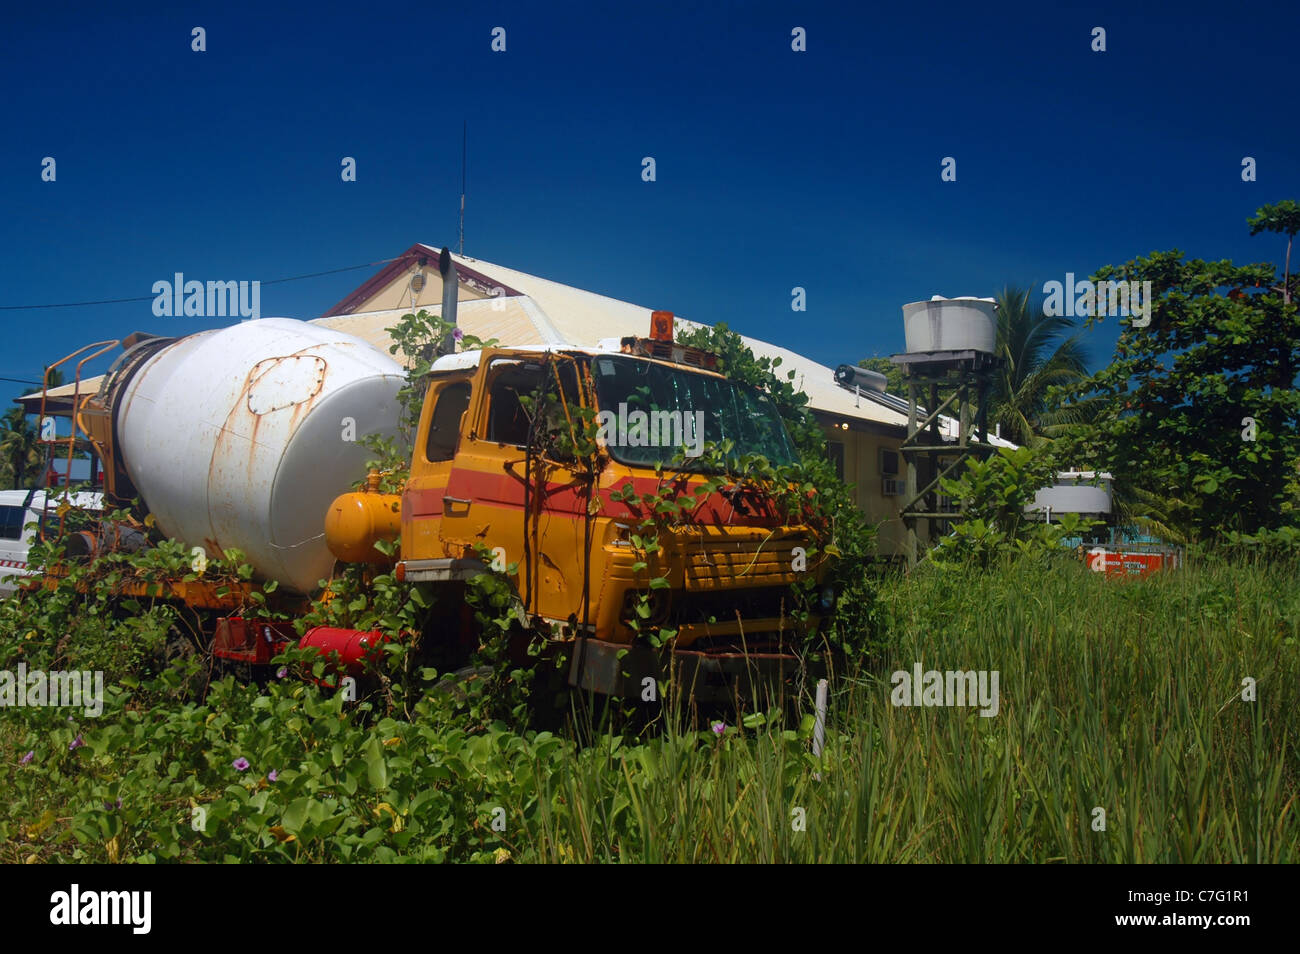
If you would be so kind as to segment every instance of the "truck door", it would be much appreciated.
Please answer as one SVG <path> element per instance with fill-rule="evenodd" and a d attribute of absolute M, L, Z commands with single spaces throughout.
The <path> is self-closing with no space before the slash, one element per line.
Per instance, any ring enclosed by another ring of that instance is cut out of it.
<path fill-rule="evenodd" d="M 440 540 L 439 525 L 444 513 L 444 499 L 453 461 L 461 442 L 462 421 L 470 404 L 472 384 L 466 377 L 433 382 L 426 397 L 419 444 L 414 453 L 411 477 L 406 486 L 402 510 L 404 555 L 410 559 L 429 559 L 446 557 Z"/>
<path fill-rule="evenodd" d="M 484 402 L 476 409 L 471 439 L 463 441 L 450 470 L 440 531 L 448 551 L 484 543 L 507 563 L 519 563 L 520 595 L 532 596 L 528 610 L 561 619 L 574 611 L 569 596 L 581 585 L 580 564 L 584 507 L 574 490 L 570 462 L 556 448 L 556 438 L 578 424 L 577 409 L 583 403 L 577 360 L 560 355 L 512 355 L 493 358 L 484 373 Z M 524 577 L 527 568 L 533 571 L 532 587 Z M 543 400 L 548 391 L 555 400 Z"/>

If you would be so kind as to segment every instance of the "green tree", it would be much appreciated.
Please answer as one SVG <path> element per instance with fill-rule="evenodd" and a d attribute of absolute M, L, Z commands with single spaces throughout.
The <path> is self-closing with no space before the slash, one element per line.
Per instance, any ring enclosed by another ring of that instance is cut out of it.
<path fill-rule="evenodd" d="M 40 446 L 38 426 L 27 421 L 27 413 L 20 407 L 14 407 L 5 412 L 0 418 L 0 484 L 8 488 L 25 488 L 32 481 L 41 476 L 40 470 L 44 461 L 44 455 Z M 54 368 L 48 372 L 48 386 L 51 390 L 65 384 L 63 368 Z M 28 389 L 24 393 L 40 393 L 40 385 Z M 79 458 L 86 455 L 78 453 Z"/>
<path fill-rule="evenodd" d="M 1198 540 L 1229 530 L 1251 533 L 1293 520 L 1291 476 L 1300 453 L 1300 396 L 1295 387 L 1300 351 L 1300 319 L 1283 286 L 1275 286 L 1276 270 L 1272 264 L 1235 265 L 1229 261 L 1188 260 L 1176 249 L 1098 270 L 1092 280 L 1151 281 L 1151 303 L 1145 327 L 1125 318 L 1112 363 L 1074 388 L 1074 407 L 1089 406 L 1089 419 L 1073 426 L 1069 439 L 1077 459 L 1090 461 L 1114 473 L 1117 491 L 1141 498 L 1134 489 L 1173 504 L 1160 509 L 1159 520 L 1179 535 Z M 1278 226 L 1259 226 L 1254 231 L 1288 232 L 1297 223 L 1261 212 L 1261 218 Z"/>
<path fill-rule="evenodd" d="M 1017 444 L 1034 445 L 1059 432 L 1063 426 L 1081 420 L 1087 410 L 1083 406 L 1063 407 L 1053 389 L 1071 386 L 1087 377 L 1085 354 L 1076 322 L 1070 317 L 1048 315 L 1030 289 L 1007 286 L 996 296 L 997 348 L 1002 364 L 995 379 L 990 401 L 989 427 L 1000 426 L 1002 437 Z"/>
<path fill-rule="evenodd" d="M 884 374 L 887 380 L 887 389 L 889 393 L 906 397 L 907 392 L 903 380 L 901 367 L 895 364 L 887 357 L 869 357 L 859 361 L 857 366 Z"/>
<path fill-rule="evenodd" d="M 25 488 L 31 476 L 39 470 L 41 459 L 37 430 L 27 419 L 25 411 L 20 407 L 14 407 L 5 412 L 0 421 L 0 478 L 7 488 Z"/>
<path fill-rule="evenodd" d="M 1264 231 L 1287 235 L 1287 244 L 1284 262 L 1284 278 L 1281 286 L 1272 290 L 1281 292 L 1284 303 L 1288 304 L 1292 301 L 1290 268 L 1291 253 L 1294 237 L 1300 230 L 1300 205 L 1294 200 L 1286 200 L 1274 205 L 1265 205 L 1258 209 L 1255 216 L 1248 220 L 1252 236 Z"/>

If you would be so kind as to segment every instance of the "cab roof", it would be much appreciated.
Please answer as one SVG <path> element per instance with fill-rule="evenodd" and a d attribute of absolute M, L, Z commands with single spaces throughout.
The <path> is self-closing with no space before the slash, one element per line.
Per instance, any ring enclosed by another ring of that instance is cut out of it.
<path fill-rule="evenodd" d="M 561 346 L 542 344 L 515 346 L 494 346 L 489 348 L 469 350 L 440 357 L 431 364 L 430 373 L 437 374 L 460 371 L 469 371 L 478 367 L 485 351 L 493 355 L 517 353 L 522 354 L 556 354 L 598 356 L 616 356 L 651 362 L 665 366 L 715 377 L 726 377 L 714 370 L 683 362 L 674 361 L 647 355 L 626 352 L 622 350 L 621 339 L 601 339 L 596 347 Z"/>

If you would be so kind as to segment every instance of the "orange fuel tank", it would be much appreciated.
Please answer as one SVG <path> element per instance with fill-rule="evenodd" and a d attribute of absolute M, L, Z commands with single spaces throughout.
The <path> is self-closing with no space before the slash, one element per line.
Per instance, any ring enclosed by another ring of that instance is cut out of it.
<path fill-rule="evenodd" d="M 339 560 L 352 563 L 388 564 L 393 559 L 375 547 L 377 540 L 397 541 L 401 530 L 401 498 L 397 495 L 378 492 L 379 474 L 370 472 L 365 490 L 341 495 L 334 500 L 326 515 L 324 527 L 326 542 L 331 553 Z"/>

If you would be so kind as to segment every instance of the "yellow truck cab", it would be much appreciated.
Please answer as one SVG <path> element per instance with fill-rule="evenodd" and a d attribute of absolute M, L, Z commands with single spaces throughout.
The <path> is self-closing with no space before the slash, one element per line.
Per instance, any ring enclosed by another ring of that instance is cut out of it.
<path fill-rule="evenodd" d="M 646 534 L 652 505 L 625 500 L 628 488 L 644 497 L 668 487 L 674 499 L 694 494 L 718 465 L 704 447 L 731 441 L 736 453 L 761 454 L 774 465 L 794 463 L 795 452 L 775 407 L 765 395 L 716 373 L 714 355 L 664 340 L 627 338 L 595 348 L 497 347 L 443 356 L 431 366 L 408 480 L 400 499 L 370 491 L 339 497 L 326 522 L 327 540 L 340 560 L 373 560 L 372 539 L 400 530 L 400 557 L 394 575 L 405 582 L 456 583 L 486 570 L 511 568 L 523 619 L 554 641 L 571 646 L 569 684 L 608 693 L 638 692 L 648 678 L 663 678 L 662 657 L 636 636 L 650 626 L 670 629 L 675 663 L 698 697 L 727 696 L 748 674 L 787 676 L 798 668 L 795 633 L 819 620 L 796 621 L 792 584 L 821 572 L 807 554 L 814 543 L 811 528 L 781 516 L 775 498 L 751 486 L 722 486 L 689 508 L 689 519 L 663 520 Z M 595 431 L 595 452 L 574 452 L 586 419 Z M 643 536 L 656 535 L 660 550 L 646 553 Z"/>

